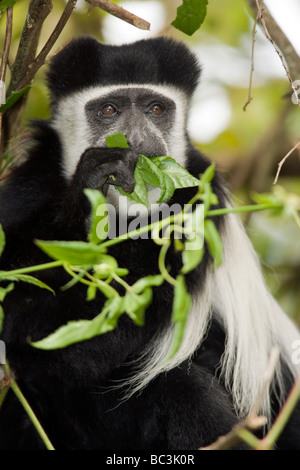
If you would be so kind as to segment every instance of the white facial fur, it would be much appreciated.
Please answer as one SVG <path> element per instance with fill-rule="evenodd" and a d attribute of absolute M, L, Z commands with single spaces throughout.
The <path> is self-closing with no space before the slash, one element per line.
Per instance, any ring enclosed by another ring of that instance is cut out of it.
<path fill-rule="evenodd" d="M 173 87 L 160 85 L 117 85 L 101 87 L 92 87 L 72 94 L 60 102 L 54 118 L 52 122 L 52 126 L 58 134 L 61 141 L 63 152 L 62 169 L 65 176 L 68 180 L 73 176 L 81 156 L 87 148 L 92 147 L 93 137 L 86 116 L 85 109 L 85 105 L 89 102 L 106 96 L 119 89 L 134 88 L 142 88 L 158 94 L 162 95 L 171 100 L 176 104 L 176 108 L 174 125 L 170 133 L 166 142 L 167 154 L 173 158 L 181 165 L 185 167 L 186 159 L 186 147 L 185 130 L 187 114 L 187 98 L 185 94 L 179 90 Z M 107 195 L 107 200 L 116 206 L 118 206 L 123 203 L 119 200 L 120 194 L 115 188 L 110 186 Z M 105 141 L 106 136 L 102 136 L 99 140 L 99 145 L 103 145 Z M 153 195 L 153 199 L 157 200 L 157 189 Z M 151 191 L 150 190 L 149 195 L 152 200 Z"/>

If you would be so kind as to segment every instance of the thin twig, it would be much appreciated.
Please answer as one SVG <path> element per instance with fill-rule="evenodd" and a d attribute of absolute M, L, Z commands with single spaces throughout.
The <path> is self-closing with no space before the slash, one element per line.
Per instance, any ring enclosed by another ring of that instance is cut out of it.
<path fill-rule="evenodd" d="M 263 14 L 265 22 L 268 26 L 268 30 L 270 35 L 273 39 L 283 54 L 286 62 L 288 66 L 291 77 L 295 80 L 300 77 L 300 66 L 299 55 L 286 35 L 277 23 L 266 6 L 264 4 Z M 255 16 L 257 15 L 257 7 L 256 0 L 247 0 Z"/>
<path fill-rule="evenodd" d="M 15 59 L 11 69 L 11 77 L 9 85 L 7 88 L 7 97 L 14 91 L 18 91 L 20 87 L 18 88 L 20 81 L 23 80 L 27 73 L 29 64 L 31 64 L 35 57 L 41 30 L 45 20 L 52 10 L 52 0 L 30 0 L 28 10 L 22 31 Z M 20 124 L 20 117 L 25 105 L 28 93 L 25 93 L 17 102 L 3 113 L 3 125 L 2 130 L 1 153 L 3 153 L 14 133 L 18 128 Z"/>
<path fill-rule="evenodd" d="M 19 84 L 18 87 L 20 89 L 29 84 L 36 74 L 39 69 L 45 62 L 47 56 L 51 50 L 62 31 L 65 26 L 75 7 L 78 0 L 69 0 L 58 22 L 43 48 L 35 59 L 28 67 L 28 73 Z"/>
<path fill-rule="evenodd" d="M 236 445 L 244 436 L 243 432 L 241 432 L 245 430 L 250 431 L 255 431 L 259 429 L 266 424 L 267 420 L 266 416 L 258 416 L 254 417 L 248 417 L 244 420 L 235 425 L 229 433 L 224 436 L 219 437 L 214 443 L 206 447 L 201 448 L 198 450 L 225 450 L 230 449 Z M 252 435 L 253 439 L 256 437 Z"/>
<path fill-rule="evenodd" d="M 252 39 L 251 58 L 251 66 L 249 83 L 248 94 L 248 99 L 243 108 L 243 109 L 245 112 L 248 105 L 252 100 L 253 98 L 251 94 L 252 88 L 253 77 L 254 67 L 254 56 L 255 42 L 256 30 L 258 18 L 258 15 L 255 20 L 252 32 Z"/>
<path fill-rule="evenodd" d="M 116 4 L 115 4 L 109 0 L 85 0 L 90 4 L 92 8 L 98 7 L 116 17 L 142 30 L 150 30 L 150 23 L 133 14 Z"/>
<path fill-rule="evenodd" d="M 2 55 L 2 59 L 0 71 L 0 79 L 1 81 L 5 81 L 6 72 L 8 61 L 9 52 L 10 48 L 12 32 L 13 11 L 13 7 L 9 7 L 8 9 L 7 7 L 7 16 L 6 29 L 4 45 L 4 49 Z"/>
<path fill-rule="evenodd" d="M 295 96 L 298 96 L 291 76 L 287 66 L 284 58 L 276 43 L 271 36 L 267 27 L 266 22 L 263 16 L 261 7 L 259 3 L 259 0 L 255 0 L 257 8 L 258 14 L 258 16 L 257 16 L 261 23 L 263 27 L 266 36 L 269 41 L 270 41 L 279 57 L 283 66 L 288 79 Z M 300 105 L 299 101 L 298 104 Z"/>
<path fill-rule="evenodd" d="M 7 66 L 10 70 L 12 66 L 12 65 L 10 60 L 8 57 L 7 64 Z M 2 61 L 4 54 L 4 53 L 0 52 L 0 58 Z"/>
<path fill-rule="evenodd" d="M 278 166 L 277 172 L 274 180 L 273 185 L 277 184 L 278 178 L 282 167 L 285 162 L 294 151 L 295 150 L 299 147 L 300 147 L 300 140 L 285 156 L 279 163 Z"/>
<path fill-rule="evenodd" d="M 28 12 L 23 30 L 16 58 L 12 68 L 11 82 L 8 88 L 8 95 L 13 91 L 17 91 L 30 84 L 37 72 L 44 63 L 46 58 L 69 18 L 75 6 L 77 0 L 69 0 L 54 30 L 39 54 L 35 57 L 39 38 L 42 26 L 46 18 L 51 11 L 52 7 L 52 0 L 31 0 Z M 4 141 L 2 147 L 3 149 L 11 137 L 14 129 L 16 128 L 16 123 L 19 123 L 19 118 L 26 99 L 27 93 L 11 107 L 6 111 L 4 119 Z"/>
<path fill-rule="evenodd" d="M 48 450 L 55 450 L 53 446 L 46 433 L 42 427 L 34 412 L 20 389 L 13 376 L 10 369 L 8 364 L 4 364 L 4 368 L 6 376 L 9 381 L 9 385 L 17 397 L 32 422 L 45 445 Z"/>
<path fill-rule="evenodd" d="M 241 440 L 247 442 L 250 446 L 256 448 L 261 442 L 252 433 L 252 431 L 256 431 L 267 424 L 267 418 L 264 416 L 257 416 L 262 407 L 264 399 L 269 390 L 270 384 L 274 376 L 279 359 L 279 349 L 274 347 L 271 351 L 267 369 L 266 367 L 264 382 L 256 401 L 252 407 L 247 417 L 243 420 L 234 426 L 230 432 L 224 436 L 222 436 L 210 445 L 204 448 L 200 448 L 199 450 L 224 450 L 232 448 Z"/>
<path fill-rule="evenodd" d="M 6 33 L 5 32 L 4 49 L 3 51 L 0 72 L 0 81 L 5 82 L 6 72 L 8 63 L 8 59 L 11 42 L 12 33 L 13 13 L 13 7 L 9 7 L 7 10 Z M 0 150 L 2 147 L 1 143 L 2 137 L 2 113 L 0 113 Z M 0 170 L 2 165 L 2 160 L 3 156 L 1 151 L 0 158 Z M 0 105 L 2 104 L 0 101 Z"/>
<path fill-rule="evenodd" d="M 33 61 L 36 55 L 41 30 L 45 20 L 52 10 L 52 0 L 31 0 L 29 6 L 24 25 L 18 47 L 17 53 L 12 67 L 11 80 L 8 89 L 8 97 L 12 91 L 17 91 L 21 88 L 19 85 L 26 75 L 28 71 L 28 67 Z M 26 84 L 30 84 L 29 80 Z"/>
<path fill-rule="evenodd" d="M 267 435 L 260 442 L 258 449 L 268 450 L 273 448 L 281 433 L 283 429 L 287 423 L 293 411 L 299 400 L 300 396 L 300 376 L 293 386 L 285 403 L 281 411 L 272 427 Z"/>

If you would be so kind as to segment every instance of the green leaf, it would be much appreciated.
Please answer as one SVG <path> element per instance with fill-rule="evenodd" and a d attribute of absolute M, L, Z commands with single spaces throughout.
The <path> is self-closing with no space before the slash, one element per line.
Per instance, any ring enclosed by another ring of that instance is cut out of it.
<path fill-rule="evenodd" d="M 175 325 L 174 324 L 173 336 L 168 359 L 167 360 L 171 359 L 176 353 L 179 349 L 181 345 L 183 339 L 185 328 L 192 302 L 191 295 L 187 291 L 185 283 L 185 279 L 183 275 L 177 275 L 173 302 L 172 321 Z"/>
<path fill-rule="evenodd" d="M 213 193 L 212 188 L 210 183 L 206 182 L 203 186 L 203 193 L 198 196 L 200 200 L 202 200 L 204 204 L 204 216 L 206 217 L 211 205 L 214 203 L 214 204 L 218 202 L 217 199 L 216 195 Z"/>
<path fill-rule="evenodd" d="M 129 200 L 136 202 L 136 203 L 145 205 L 147 208 L 148 204 L 148 195 L 146 186 L 141 172 L 138 167 L 136 167 L 134 173 L 134 177 L 136 184 L 133 192 L 129 194 L 122 190 L 122 188 L 118 186 L 115 186 L 119 191 L 122 195 L 126 196 Z"/>
<path fill-rule="evenodd" d="M 0 1 L 0 10 L 6 9 L 6 8 L 14 6 L 16 2 L 16 0 L 4 0 Z"/>
<path fill-rule="evenodd" d="M 5 234 L 2 228 L 2 226 L 0 223 L 0 258 L 4 250 L 5 246 L 5 242 L 6 242 L 5 238 Z"/>
<path fill-rule="evenodd" d="M 212 180 L 214 176 L 215 172 L 215 165 L 213 162 L 204 172 L 200 177 L 200 179 L 201 183 L 205 184 L 206 183 L 211 183 Z"/>
<path fill-rule="evenodd" d="M 135 190 L 132 194 L 128 194 L 123 191 L 119 191 L 131 200 L 148 205 L 148 200 L 146 184 L 147 184 L 153 187 L 159 187 L 161 190 L 161 194 L 158 203 L 165 202 L 173 196 L 175 189 L 198 186 L 200 184 L 199 180 L 191 175 L 173 159 L 169 157 L 155 157 L 149 158 L 143 155 L 139 155 L 134 175 L 136 182 Z"/>
<path fill-rule="evenodd" d="M 127 142 L 126 136 L 121 133 L 117 133 L 106 137 L 106 143 L 109 148 L 129 148 L 129 146 Z"/>
<path fill-rule="evenodd" d="M 136 182 L 134 190 L 131 194 L 125 192 L 118 186 L 115 187 L 125 196 L 130 200 L 148 206 L 148 196 L 146 184 L 155 187 L 161 188 L 161 194 L 158 203 L 165 202 L 173 196 L 175 189 L 196 186 L 200 184 L 199 180 L 193 176 L 173 159 L 167 156 L 149 158 L 143 155 L 139 155 L 134 173 L 134 177 Z M 106 138 L 107 145 L 110 147 L 122 147 L 128 148 L 126 137 L 122 133 L 118 133 Z"/>
<path fill-rule="evenodd" d="M 16 274 L 12 276 L 9 275 L 9 272 L 7 272 L 7 276 L 5 278 L 6 280 L 13 281 L 20 281 L 28 283 L 44 289 L 48 290 L 54 294 L 55 294 L 55 291 L 50 287 L 46 284 L 38 279 L 32 276 L 24 274 Z"/>
<path fill-rule="evenodd" d="M 150 275 L 140 279 L 134 284 L 132 286 L 133 291 L 138 294 L 145 290 L 148 287 L 156 286 L 160 286 L 164 281 L 164 277 L 160 274 L 156 275 Z"/>
<path fill-rule="evenodd" d="M 87 266 L 91 266 L 97 264 L 101 264 L 103 257 L 104 249 L 99 245 L 78 241 L 72 241 L 68 242 L 60 241 L 43 241 L 37 240 L 36 243 L 38 247 L 44 251 L 47 255 L 56 260 L 62 260 L 72 265 Z"/>
<path fill-rule="evenodd" d="M 163 185 L 164 181 L 162 173 L 158 168 L 158 165 L 154 163 L 151 159 L 143 155 L 139 155 L 138 161 L 137 162 L 137 166 L 142 173 L 145 182 L 150 185 L 154 187 L 160 187 Z"/>
<path fill-rule="evenodd" d="M 124 303 L 124 309 L 128 315 L 137 325 L 142 326 L 144 325 L 144 315 L 146 308 L 150 305 L 152 298 L 152 289 L 148 287 L 139 295 L 133 292 L 127 291 L 125 296 Z"/>
<path fill-rule="evenodd" d="M 7 294 L 11 292 L 14 288 L 14 284 L 12 283 L 11 283 L 6 287 L 0 287 L 0 302 L 3 302 Z M 8 280 L 11 280 L 9 279 L 5 278 Z"/>
<path fill-rule="evenodd" d="M 153 162 L 150 158 L 140 155 L 137 164 L 137 166 L 140 170 L 145 183 L 153 187 L 157 187 L 161 188 L 161 193 L 160 197 L 157 202 L 161 203 L 171 198 L 175 190 L 175 187 L 171 179 L 158 168 L 158 164 Z"/>
<path fill-rule="evenodd" d="M 120 315 L 124 312 L 123 303 L 123 298 L 117 296 L 107 301 L 101 313 L 91 320 L 87 320 L 71 321 L 56 330 L 56 331 L 40 341 L 34 342 L 28 340 L 31 345 L 39 349 L 48 350 L 64 348 L 72 344 L 90 339 L 98 335 L 100 335 L 112 330 L 117 326 L 117 322 Z"/>
<path fill-rule="evenodd" d="M 188 35 L 191 35 L 200 28 L 206 16 L 208 0 L 183 0 L 182 4 L 177 10 L 177 18 L 171 23 L 174 27 Z"/>
<path fill-rule="evenodd" d="M 176 188 L 175 187 L 171 178 L 166 175 L 164 177 L 164 186 L 160 189 L 162 189 L 160 197 L 158 201 L 156 202 L 160 203 L 164 202 L 170 199 L 173 195 Z"/>
<path fill-rule="evenodd" d="M 184 245 L 184 249 L 182 253 L 183 269 L 182 267 L 181 271 L 184 275 L 195 269 L 199 265 L 202 260 L 204 253 L 203 242 L 203 238 L 196 234 L 195 233 L 195 237 L 192 242 L 189 240 L 185 241 Z M 198 249 L 193 249 L 187 248 L 191 242 L 194 245 L 198 245 Z"/>
<path fill-rule="evenodd" d="M 2 113 L 8 109 L 16 103 L 31 87 L 31 85 L 28 85 L 16 92 L 13 91 L 9 97 L 7 98 L 6 103 L 1 106 L 0 107 L 0 113 Z"/>
<path fill-rule="evenodd" d="M 198 186 L 200 185 L 200 181 L 189 173 L 186 169 L 176 162 L 173 158 L 169 157 L 155 157 L 150 160 L 157 165 L 160 171 L 161 171 L 170 178 L 173 182 L 176 189 L 181 189 L 181 188 Z"/>
<path fill-rule="evenodd" d="M 101 262 L 95 265 L 94 267 L 94 271 L 96 275 L 98 278 L 107 277 L 107 275 L 111 273 L 111 271 L 115 271 L 118 267 L 118 264 L 116 260 L 113 256 L 103 254 L 101 257 Z"/>
<path fill-rule="evenodd" d="M 223 252 L 222 241 L 218 231 L 213 221 L 207 218 L 204 223 L 204 234 L 207 245 L 210 253 L 214 260 L 214 266 L 217 267 L 222 264 L 222 254 Z"/>
<path fill-rule="evenodd" d="M 251 196 L 252 200 L 258 204 L 269 204 L 272 210 L 271 214 L 275 216 L 284 213 L 288 214 L 294 210 L 299 211 L 300 207 L 300 201 L 299 197 L 294 194 L 290 194 L 286 192 L 286 190 L 279 185 L 278 185 L 273 188 L 273 193 L 252 193 Z"/>
<path fill-rule="evenodd" d="M 3 329 L 4 313 L 3 307 L 0 304 L 0 334 L 1 334 Z"/>
<path fill-rule="evenodd" d="M 96 245 L 107 238 L 108 234 L 109 221 L 108 212 L 105 196 L 101 192 L 97 190 L 89 189 L 85 189 L 84 192 L 88 198 L 90 202 L 92 207 L 91 214 L 91 222 L 88 237 L 89 242 L 96 244 Z M 107 231 L 99 230 L 101 222 L 101 227 L 105 226 L 104 225 L 103 221 L 107 227 Z"/>
<path fill-rule="evenodd" d="M 185 233 L 188 238 L 184 242 L 184 249 L 182 253 L 183 269 L 182 267 L 181 271 L 184 275 L 196 268 L 203 258 L 204 250 L 204 208 L 203 204 L 198 204 L 195 210 L 191 213 L 189 215 L 185 222 Z"/>
<path fill-rule="evenodd" d="M 91 284 L 88 288 L 87 292 L 87 296 L 86 300 L 89 301 L 91 301 L 95 299 L 97 291 L 97 285 L 93 284 Z"/>
<path fill-rule="evenodd" d="M 97 288 L 104 294 L 107 299 L 111 299 L 115 297 L 117 292 L 115 290 L 110 284 L 104 282 L 100 282 L 98 283 L 97 284 Z"/>
<path fill-rule="evenodd" d="M 172 320 L 174 323 L 179 322 L 185 322 L 187 318 L 190 309 L 191 303 L 191 297 L 186 288 L 185 279 L 183 275 L 178 275 L 176 279 L 176 283 L 175 288 L 173 305 Z"/>
<path fill-rule="evenodd" d="M 114 273 L 121 277 L 125 276 L 129 273 L 128 269 L 118 267 L 118 264 L 115 258 L 109 255 L 102 255 L 101 262 L 101 263 L 93 266 L 94 272 L 94 277 L 98 279 L 106 279 L 110 277 L 112 273 Z"/>

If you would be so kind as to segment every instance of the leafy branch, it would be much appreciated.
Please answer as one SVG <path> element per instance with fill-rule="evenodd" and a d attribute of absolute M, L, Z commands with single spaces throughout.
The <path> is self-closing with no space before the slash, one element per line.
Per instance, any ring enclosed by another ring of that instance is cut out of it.
<path fill-rule="evenodd" d="M 124 236 L 106 240 L 102 233 L 99 238 L 97 230 L 98 223 L 103 221 L 103 215 L 99 216 L 97 208 L 106 203 L 103 194 L 94 190 L 85 190 L 85 194 L 90 199 L 92 218 L 87 242 L 48 242 L 38 241 L 37 245 L 55 261 L 40 265 L 0 272 L 0 282 L 11 282 L 4 288 L 0 287 L 0 303 L 13 290 L 15 281 L 28 282 L 45 289 L 52 289 L 29 274 L 47 269 L 62 268 L 70 275 L 71 279 L 62 289 L 70 289 L 79 282 L 87 287 L 87 301 L 93 300 L 99 291 L 106 299 L 102 311 L 91 320 L 72 321 L 61 327 L 47 337 L 35 343 L 29 341 L 32 346 L 43 349 L 56 349 L 106 333 L 116 328 L 121 315 L 126 314 L 140 327 L 144 324 L 145 313 L 152 300 L 152 289 L 168 281 L 174 288 L 172 320 L 174 326 L 173 337 L 167 360 L 174 356 L 180 347 L 192 300 L 185 286 L 185 275 L 194 269 L 201 262 L 204 251 L 204 239 L 216 267 L 222 263 L 222 242 L 211 217 L 225 215 L 231 212 L 240 212 L 271 209 L 275 213 L 288 210 L 285 198 L 279 195 L 259 195 L 264 199 L 255 205 L 236 208 L 215 209 L 210 207 L 218 203 L 210 185 L 214 175 L 214 165 L 211 165 L 200 177 L 198 184 L 198 191 L 188 204 L 194 210 L 182 212 L 154 223 L 129 232 Z M 158 274 L 141 278 L 132 285 L 127 284 L 126 277 L 128 271 L 126 267 L 119 267 L 116 259 L 107 254 L 107 248 L 147 232 L 151 233 L 153 241 L 161 247 L 158 262 Z M 264 424 L 263 417 L 252 417 L 232 430 L 231 436 L 225 438 L 226 443 L 234 442 L 237 438 L 245 440 L 251 447 L 272 446 L 298 398 L 300 386 L 296 385 L 288 401 L 285 409 L 273 430 L 273 437 L 266 441 L 259 441 L 250 431 Z M 52 445 L 11 374 L 7 364 L 0 397 L 0 407 L 10 386 L 24 407 L 48 449 L 53 449 Z M 184 242 L 174 237 L 174 247 L 182 255 L 182 269 L 175 279 L 170 276 L 165 256 L 172 245 L 171 235 L 177 233 L 184 236 Z M 0 257 L 5 248 L 5 236 L 0 225 Z M 126 290 L 122 297 L 111 284 L 113 280 Z M 4 313 L 0 304 L 0 329 L 4 318 Z M 201 222 L 205 223 L 203 231 L 199 230 Z M 163 237 L 159 236 L 163 229 L 166 229 Z M 190 249 L 192 243 L 194 249 Z"/>
<path fill-rule="evenodd" d="M 72 287 L 79 282 L 87 286 L 87 299 L 92 301 L 100 290 L 106 299 L 103 309 L 93 320 L 83 320 L 71 322 L 61 327 L 51 335 L 32 345 L 44 349 L 62 348 L 79 341 L 110 331 L 116 327 L 120 316 L 125 313 L 138 325 L 143 325 L 145 312 L 152 299 L 152 289 L 164 282 L 170 283 L 174 288 L 174 296 L 172 320 L 175 326 L 172 354 L 176 353 L 180 346 L 189 312 L 190 298 L 185 286 L 184 276 L 194 269 L 201 262 L 204 251 L 204 241 L 214 261 L 214 267 L 220 266 L 222 259 L 222 245 L 220 237 L 211 217 L 236 212 L 271 209 L 282 210 L 283 204 L 281 200 L 274 197 L 260 204 L 243 208 L 229 208 L 215 209 L 210 207 L 217 204 L 217 199 L 211 188 L 211 183 L 214 173 L 213 164 L 200 177 L 198 191 L 183 211 L 115 238 L 106 240 L 107 234 L 99 233 L 99 223 L 106 226 L 109 220 L 102 220 L 108 217 L 105 207 L 106 201 L 102 194 L 94 190 L 84 190 L 92 205 L 92 219 L 87 242 L 77 241 L 71 242 L 59 241 L 36 241 L 37 245 L 55 261 L 38 266 L 22 268 L 18 270 L 0 272 L 0 281 L 21 281 L 31 283 L 43 288 L 50 288 L 28 274 L 46 269 L 63 267 L 73 279 L 63 289 Z M 142 278 L 132 285 L 128 285 L 125 278 L 128 273 L 127 268 L 118 266 L 117 260 L 108 254 L 106 249 L 147 232 L 151 235 L 153 240 L 160 248 L 157 275 Z M 174 234 L 174 248 L 181 254 L 182 262 L 181 271 L 175 279 L 171 277 L 166 262 L 166 254 L 172 245 L 172 234 Z M 113 280 L 125 289 L 125 293 L 122 297 L 111 285 Z M 105 206 L 99 213 L 107 215 L 97 215 L 99 206 Z M 164 236 L 159 236 L 165 228 Z M 5 241 L 2 236 L 2 248 Z"/>

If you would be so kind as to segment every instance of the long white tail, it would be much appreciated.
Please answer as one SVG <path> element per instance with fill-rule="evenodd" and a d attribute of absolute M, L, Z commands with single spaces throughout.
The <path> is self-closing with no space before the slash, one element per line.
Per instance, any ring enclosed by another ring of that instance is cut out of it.
<path fill-rule="evenodd" d="M 300 370 L 292 361 L 292 343 L 300 338 L 299 331 L 281 309 L 266 287 L 257 256 L 241 222 L 236 215 L 230 214 L 225 217 L 225 226 L 222 230 L 223 252 L 223 262 L 220 267 L 209 272 L 199 294 L 194 297 L 183 341 L 177 354 L 167 363 L 166 362 L 172 339 L 172 327 L 162 335 L 159 334 L 136 364 L 138 373 L 127 382 L 130 387 L 129 395 L 144 387 L 158 374 L 174 368 L 193 354 L 203 340 L 212 315 L 223 325 L 226 335 L 226 345 L 220 366 L 223 379 L 227 388 L 231 393 L 236 411 L 241 417 L 247 414 L 256 401 L 265 383 L 265 375 L 271 351 L 274 346 L 279 347 L 282 359 L 290 370 L 292 376 L 296 378 Z M 276 377 L 280 396 L 285 393 L 280 364 L 277 366 Z M 261 410 L 266 416 L 270 416 L 270 401 L 267 395 Z"/>
<path fill-rule="evenodd" d="M 275 345 L 280 349 L 281 357 L 292 374 L 296 378 L 299 373 L 299 369 L 292 361 L 293 350 L 292 345 L 294 341 L 300 338 L 299 332 L 291 321 L 281 309 L 266 287 L 257 256 L 239 219 L 235 215 L 231 214 L 226 217 L 225 230 L 223 237 L 224 259 L 222 264 L 214 274 L 215 295 L 213 301 L 213 307 L 225 329 L 227 336 L 227 342 L 222 363 L 222 373 L 227 387 L 231 389 L 235 406 L 240 415 L 245 415 L 255 402 L 263 385 L 271 350 Z M 283 395 L 285 391 L 281 375 L 280 364 L 278 364 L 276 375 L 279 391 Z M 262 412 L 269 415 L 270 405 L 268 396 L 266 396 Z"/>

